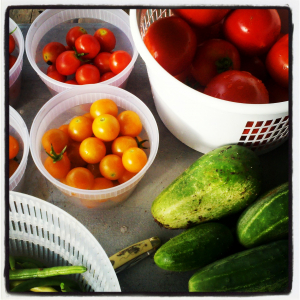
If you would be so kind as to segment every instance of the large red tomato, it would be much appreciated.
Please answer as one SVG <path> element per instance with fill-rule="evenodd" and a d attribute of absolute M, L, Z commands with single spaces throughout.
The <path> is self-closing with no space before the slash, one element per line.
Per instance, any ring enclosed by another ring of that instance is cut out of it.
<path fill-rule="evenodd" d="M 213 25 L 221 21 L 230 10 L 231 9 L 173 9 L 174 14 L 180 17 L 190 24 L 191 25 L 199 27 L 205 27 Z"/>
<path fill-rule="evenodd" d="M 230 70 L 218 75 L 211 80 L 207 86 L 204 91 L 205 94 L 221 99 L 234 102 L 256 104 L 264 104 L 269 103 L 269 97 L 267 89 L 261 81 L 249 73 L 244 71 Z"/>
<path fill-rule="evenodd" d="M 224 21 L 223 28 L 226 39 L 228 40 L 236 46 L 240 52 L 246 55 L 253 56 L 260 55 L 266 53 L 275 42 L 281 30 L 281 21 L 278 13 L 276 9 L 236 9 L 229 14 Z"/>
<path fill-rule="evenodd" d="M 172 75 L 177 75 L 185 70 L 191 62 L 195 54 L 197 42 L 196 35 L 188 24 L 182 19 L 174 16 L 158 19 L 149 26 L 144 38 L 144 43 L 151 54 L 160 65 L 168 72 Z"/>
<path fill-rule="evenodd" d="M 288 87 L 289 81 L 289 37 L 286 33 L 281 39 L 276 42 L 270 50 L 267 55 L 266 61 L 266 65 L 267 69 L 271 76 L 276 82 L 284 87 Z"/>

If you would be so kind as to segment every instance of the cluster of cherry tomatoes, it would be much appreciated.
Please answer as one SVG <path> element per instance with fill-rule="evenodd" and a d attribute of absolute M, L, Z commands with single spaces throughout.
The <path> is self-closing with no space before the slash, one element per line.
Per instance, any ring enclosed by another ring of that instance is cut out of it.
<path fill-rule="evenodd" d="M 163 68 L 180 81 L 205 94 L 221 99 L 236 102 L 258 104 L 279 102 L 288 100 L 289 68 L 289 35 L 281 32 L 281 19 L 277 9 L 172 9 L 173 15 L 156 20 L 148 28 L 144 37 L 144 43 L 151 54 Z M 286 15 L 288 11 L 280 11 Z"/>
<path fill-rule="evenodd" d="M 9 135 L 9 177 L 11 177 L 17 169 L 19 165 L 18 161 L 16 160 L 16 156 L 18 155 L 20 148 L 19 144 L 16 138 L 11 135 Z"/>
<path fill-rule="evenodd" d="M 79 26 L 75 26 L 68 31 L 66 35 L 66 39 L 67 47 L 61 43 L 56 41 L 48 43 L 43 49 L 43 59 L 49 66 L 47 70 L 47 75 L 55 80 L 69 84 L 78 85 L 93 84 L 105 81 L 113 77 L 123 71 L 131 61 L 131 57 L 129 53 L 123 50 L 113 51 L 116 44 L 116 39 L 114 33 L 110 30 L 106 28 L 100 28 L 95 31 L 93 35 L 88 34 L 86 30 Z"/>
<path fill-rule="evenodd" d="M 144 149 L 147 149 L 142 145 L 148 140 L 142 140 L 139 136 L 142 130 L 142 124 L 138 114 L 133 111 L 125 110 L 119 113 L 118 108 L 114 101 L 107 99 L 100 99 L 92 103 L 89 112 L 81 116 L 74 117 L 68 124 L 64 124 L 57 128 L 51 129 L 45 132 L 42 138 L 42 145 L 48 155 L 44 162 L 44 166 L 51 176 L 72 187 L 89 190 L 107 189 L 127 181 L 137 174 L 146 164 L 148 159 Z"/>
<path fill-rule="evenodd" d="M 16 46 L 15 40 L 12 34 L 13 34 L 13 32 L 18 28 L 16 27 L 13 31 L 9 33 L 9 69 L 11 69 L 15 63 L 17 59 L 17 57 L 11 53 L 15 50 L 15 44 Z"/>

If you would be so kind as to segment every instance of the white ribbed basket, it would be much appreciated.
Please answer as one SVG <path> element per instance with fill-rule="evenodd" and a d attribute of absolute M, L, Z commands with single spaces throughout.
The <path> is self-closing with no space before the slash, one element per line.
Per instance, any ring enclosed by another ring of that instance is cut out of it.
<path fill-rule="evenodd" d="M 87 267 L 87 272 L 69 276 L 85 288 L 85 292 L 120 292 L 121 290 L 116 274 L 110 261 L 104 250 L 92 234 L 80 223 L 73 217 L 61 209 L 45 201 L 25 194 L 14 192 L 10 192 L 9 203 L 9 254 L 15 256 L 23 256 L 33 258 L 42 262 L 47 266 L 81 265 Z"/>

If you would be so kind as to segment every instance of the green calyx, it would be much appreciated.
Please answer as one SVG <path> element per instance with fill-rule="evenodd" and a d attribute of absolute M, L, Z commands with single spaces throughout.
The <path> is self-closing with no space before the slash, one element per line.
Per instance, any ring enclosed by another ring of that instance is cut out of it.
<path fill-rule="evenodd" d="M 92 60 L 87 59 L 89 60 L 84 60 L 83 61 L 82 56 L 90 54 L 88 53 L 78 53 L 75 47 L 73 47 L 73 49 L 75 52 L 75 56 L 82 62 L 88 62 Z"/>
<path fill-rule="evenodd" d="M 54 163 L 55 163 L 61 160 L 65 151 L 66 151 L 67 146 L 63 147 L 65 148 L 60 152 L 62 153 L 57 154 L 54 149 L 51 143 L 51 149 L 50 153 L 46 152 L 48 156 L 52 158 L 53 162 Z"/>
<path fill-rule="evenodd" d="M 140 141 L 136 138 L 138 137 L 135 137 L 136 143 L 137 141 L 138 148 L 144 149 L 148 149 L 146 146 L 145 148 L 143 144 L 149 140 L 142 140 Z"/>
<path fill-rule="evenodd" d="M 218 74 L 222 73 L 223 72 L 227 71 L 233 68 L 233 64 L 232 60 L 228 57 L 223 57 L 225 58 L 222 58 L 216 61 L 215 64 L 216 65 Z"/>
<path fill-rule="evenodd" d="M 16 27 L 13 31 L 9 33 L 9 35 L 13 34 L 16 30 L 18 28 Z"/>

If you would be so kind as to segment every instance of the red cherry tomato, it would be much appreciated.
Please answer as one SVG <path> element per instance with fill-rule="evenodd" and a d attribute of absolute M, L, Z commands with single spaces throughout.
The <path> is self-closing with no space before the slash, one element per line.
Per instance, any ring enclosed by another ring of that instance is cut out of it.
<path fill-rule="evenodd" d="M 93 64 L 99 69 L 100 73 L 101 74 L 105 74 L 103 73 L 109 72 L 111 71 L 110 67 L 109 62 L 110 57 L 112 54 L 108 52 L 100 52 L 93 60 Z"/>
<path fill-rule="evenodd" d="M 266 60 L 266 66 L 268 71 L 273 79 L 279 84 L 284 87 L 288 87 L 289 81 L 289 37 L 286 33 L 280 40 L 275 43 L 268 53 Z"/>
<path fill-rule="evenodd" d="M 80 66 L 81 64 L 81 62 L 76 54 L 76 52 L 74 51 L 65 51 L 58 56 L 56 60 L 56 68 L 59 73 L 66 76 L 74 74 Z"/>
<path fill-rule="evenodd" d="M 10 33 L 9 38 L 9 54 L 10 54 L 14 51 L 15 47 L 15 40 L 14 38 Z"/>
<path fill-rule="evenodd" d="M 114 77 L 115 75 L 117 75 L 112 72 L 106 72 L 108 73 L 103 73 L 105 74 L 101 75 L 100 80 L 100 82 L 102 82 L 110 79 Z"/>
<path fill-rule="evenodd" d="M 131 61 L 131 57 L 129 53 L 125 51 L 121 50 L 113 52 L 109 59 L 109 66 L 111 70 L 114 74 L 118 74 L 124 70 L 128 65 Z"/>
<path fill-rule="evenodd" d="M 116 43 L 116 39 L 114 33 L 110 30 L 106 28 L 100 28 L 94 33 L 94 37 L 97 39 L 101 46 L 101 51 L 109 52 L 113 50 L 115 47 Z"/>
<path fill-rule="evenodd" d="M 193 61 L 191 65 L 191 74 L 202 86 L 206 86 L 212 78 L 221 73 L 230 70 L 240 70 L 240 56 L 238 50 L 230 43 L 224 40 L 218 39 L 212 39 L 207 41 L 206 41 L 197 47 L 196 53 Z"/>
<path fill-rule="evenodd" d="M 213 25 L 221 21 L 230 10 L 231 9 L 173 9 L 174 14 L 180 17 L 185 20 L 185 21 L 191 25 L 199 27 L 205 27 Z"/>
<path fill-rule="evenodd" d="M 241 66 L 240 70 L 242 71 L 246 71 L 250 73 L 255 77 L 263 81 L 266 79 L 267 75 L 267 70 L 265 65 L 261 59 L 260 58 L 256 56 L 250 57 L 246 56 L 242 56 L 241 59 Z"/>
<path fill-rule="evenodd" d="M 58 42 L 50 42 L 44 47 L 42 52 L 44 61 L 48 64 L 50 65 L 54 64 L 57 58 L 62 52 L 66 51 L 66 49 L 64 45 Z"/>
<path fill-rule="evenodd" d="M 100 82 L 100 73 L 98 69 L 94 66 L 89 64 L 85 64 L 78 68 L 75 75 L 76 80 L 79 85 L 90 84 L 92 84 Z"/>
<path fill-rule="evenodd" d="M 70 49 L 70 50 L 74 50 L 73 47 L 75 47 L 75 43 L 76 39 L 80 37 L 81 35 L 86 34 L 87 34 L 87 31 L 83 28 L 79 26 L 74 26 L 76 27 L 71 28 L 68 32 L 66 36 L 66 42 Z"/>
<path fill-rule="evenodd" d="M 281 21 L 278 13 L 276 9 L 236 9 L 229 14 L 224 21 L 223 28 L 226 39 L 235 45 L 241 53 L 251 56 L 256 56 L 267 52 L 277 39 L 281 29 Z"/>
<path fill-rule="evenodd" d="M 71 79 L 65 82 L 67 84 L 79 85 L 78 84 L 75 79 Z"/>
<path fill-rule="evenodd" d="M 9 57 L 9 69 L 11 69 L 17 60 L 17 59 L 14 55 L 10 54 Z"/>
<path fill-rule="evenodd" d="M 178 17 L 172 16 L 159 19 L 152 23 L 149 27 L 144 37 L 144 43 L 151 54 L 160 65 L 168 72 L 172 75 L 176 75 L 184 71 L 185 68 L 192 62 L 196 49 L 197 42 L 196 35 L 188 24 L 182 19 Z"/>
<path fill-rule="evenodd" d="M 51 78 L 61 82 L 65 82 L 66 80 L 66 76 L 59 73 L 56 68 L 55 65 L 50 65 L 47 69 L 47 75 Z"/>
<path fill-rule="evenodd" d="M 218 75 L 211 80 L 205 89 L 204 93 L 213 97 L 229 101 L 242 103 L 261 104 L 269 103 L 269 98 L 267 90 L 262 82 L 258 79 L 249 73 L 244 71 L 230 70 Z"/>
<path fill-rule="evenodd" d="M 88 34 L 84 34 L 77 38 L 75 42 L 75 47 L 78 53 L 83 53 L 86 55 L 83 55 L 83 59 L 92 59 L 99 53 L 100 49 L 100 45 L 97 39 L 93 36 Z"/>

